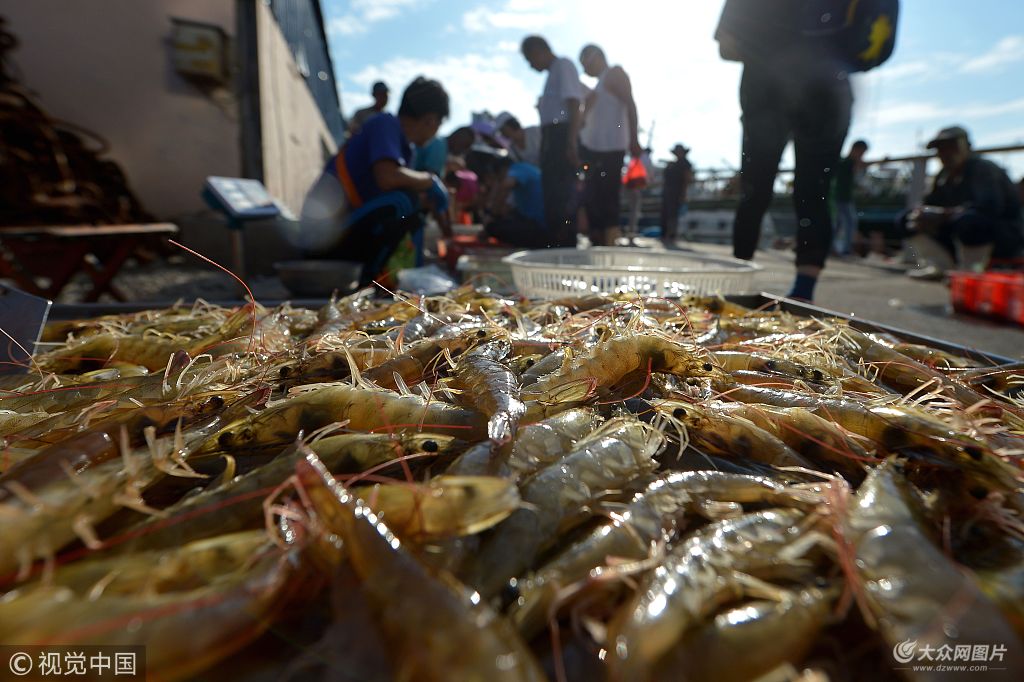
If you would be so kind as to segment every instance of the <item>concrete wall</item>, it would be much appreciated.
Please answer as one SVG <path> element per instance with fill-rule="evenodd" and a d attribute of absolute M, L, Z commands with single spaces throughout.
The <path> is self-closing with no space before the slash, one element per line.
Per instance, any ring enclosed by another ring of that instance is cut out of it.
<path fill-rule="evenodd" d="M 334 141 L 306 84 L 295 63 L 290 50 L 268 6 L 257 2 L 257 24 L 259 51 L 259 77 L 264 183 L 270 192 L 298 215 L 305 195 L 321 171 L 326 161 L 325 155 L 333 154 L 336 149 Z"/>
<path fill-rule="evenodd" d="M 235 0 L 31 0 L 5 3 L 2 12 L 21 43 L 13 55 L 25 85 L 36 92 L 49 115 L 90 128 L 110 142 L 110 157 L 121 165 L 144 206 L 160 218 L 175 221 L 205 208 L 199 196 L 206 175 L 240 175 L 241 167 L 238 114 L 233 94 L 222 92 L 213 97 L 181 78 L 173 69 L 170 50 L 171 17 L 211 23 L 221 27 L 229 37 L 235 34 Z"/>

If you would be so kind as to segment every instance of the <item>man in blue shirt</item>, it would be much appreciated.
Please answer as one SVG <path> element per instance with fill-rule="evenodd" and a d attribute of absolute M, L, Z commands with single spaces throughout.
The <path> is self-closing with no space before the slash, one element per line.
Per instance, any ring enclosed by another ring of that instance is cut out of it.
<path fill-rule="evenodd" d="M 330 161 L 306 198 L 302 213 L 302 230 L 324 237 L 311 240 L 314 250 L 326 256 L 364 264 L 361 284 L 366 285 L 378 276 L 403 237 L 423 225 L 419 206 L 419 194 L 425 192 L 434 211 L 443 212 L 447 209 L 448 193 L 440 179 L 434 174 L 412 169 L 413 145 L 423 145 L 433 138 L 449 112 L 449 97 L 439 82 L 421 77 L 412 82 L 404 93 L 397 116 L 382 113 L 367 121 Z"/>
<path fill-rule="evenodd" d="M 550 232 L 545 229 L 545 208 L 540 170 L 536 166 L 523 162 L 513 162 L 507 155 L 494 158 L 483 174 L 488 191 L 484 204 L 484 228 L 488 235 L 510 245 L 526 248 L 544 248 L 550 243 Z"/>

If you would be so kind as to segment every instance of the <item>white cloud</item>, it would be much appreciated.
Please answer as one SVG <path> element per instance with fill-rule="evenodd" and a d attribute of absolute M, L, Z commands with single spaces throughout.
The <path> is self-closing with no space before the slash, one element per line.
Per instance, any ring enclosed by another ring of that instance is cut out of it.
<path fill-rule="evenodd" d="M 497 9 L 486 6 L 481 6 L 468 11 L 463 15 L 462 24 L 465 30 L 476 33 L 496 29 L 533 31 L 545 26 L 564 21 L 567 15 L 564 5 L 552 8 L 549 4 L 532 0 L 506 0 L 503 6 Z"/>
<path fill-rule="evenodd" d="M 460 55 L 451 55 L 431 60 L 419 60 L 399 57 L 361 70 L 348 79 L 354 85 L 349 92 L 368 92 L 371 84 L 379 79 L 390 83 L 395 94 L 392 109 L 396 109 L 403 90 L 414 78 L 421 75 L 439 80 L 450 94 L 452 110 L 444 129 L 450 130 L 470 122 L 472 112 L 486 109 L 494 113 L 508 109 L 528 126 L 536 117 L 536 111 L 533 107 L 537 94 L 528 88 L 524 82 L 511 73 L 511 63 L 509 55 L 486 55 L 472 53 Z M 350 96 L 345 103 L 346 109 L 352 111 L 370 102 L 367 96 Z"/>
<path fill-rule="evenodd" d="M 989 118 L 1024 112 L 1024 97 L 998 103 L 963 106 L 946 106 L 933 102 L 911 102 L 890 104 L 877 114 L 877 122 L 884 125 L 930 121 L 941 119 L 954 122 L 959 121 L 967 126 L 974 120 Z"/>
<path fill-rule="evenodd" d="M 327 23 L 328 34 L 335 35 L 347 36 L 364 33 L 369 29 L 368 25 L 355 14 L 347 14 L 342 16 L 329 19 Z"/>
<path fill-rule="evenodd" d="M 962 65 L 960 71 L 964 73 L 976 73 L 993 69 L 1024 60 L 1024 36 L 1008 36 L 999 41 L 991 50 L 968 61 Z"/>
<path fill-rule="evenodd" d="M 340 16 L 330 18 L 327 23 L 328 32 L 333 35 L 349 36 L 368 32 L 372 24 L 394 18 L 404 11 L 411 10 L 431 2 L 433 0 L 351 0 L 348 12 Z"/>

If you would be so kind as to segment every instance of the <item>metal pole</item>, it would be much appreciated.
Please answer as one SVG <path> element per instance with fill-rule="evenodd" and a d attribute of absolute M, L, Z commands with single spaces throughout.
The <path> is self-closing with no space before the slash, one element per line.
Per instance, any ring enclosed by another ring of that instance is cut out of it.
<path fill-rule="evenodd" d="M 245 281 L 246 277 L 245 270 L 245 251 L 244 246 L 243 223 L 236 221 L 229 222 L 229 230 L 231 246 L 232 262 L 232 272 L 240 279 Z M 245 289 L 239 284 L 237 288 L 241 296 L 245 294 Z"/>
<path fill-rule="evenodd" d="M 926 170 L 928 157 L 918 157 L 913 159 L 913 163 L 912 172 L 907 194 L 906 204 L 906 208 L 911 209 L 922 204 L 925 193 L 926 177 Z"/>

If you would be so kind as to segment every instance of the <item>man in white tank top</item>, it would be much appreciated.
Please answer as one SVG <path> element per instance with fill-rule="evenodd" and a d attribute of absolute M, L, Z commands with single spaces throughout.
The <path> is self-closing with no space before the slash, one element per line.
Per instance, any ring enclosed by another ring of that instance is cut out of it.
<path fill-rule="evenodd" d="M 638 140 L 637 113 L 629 78 L 621 66 L 610 67 L 602 48 L 592 44 L 584 47 L 580 54 L 579 60 L 586 74 L 598 79 L 597 85 L 587 98 L 585 104 L 584 123 L 580 136 L 581 156 L 585 166 L 586 177 L 583 202 L 590 229 L 590 239 L 596 245 L 613 245 L 621 234 L 620 215 L 621 172 L 626 151 L 635 156 L 640 154 L 641 150 Z"/>

